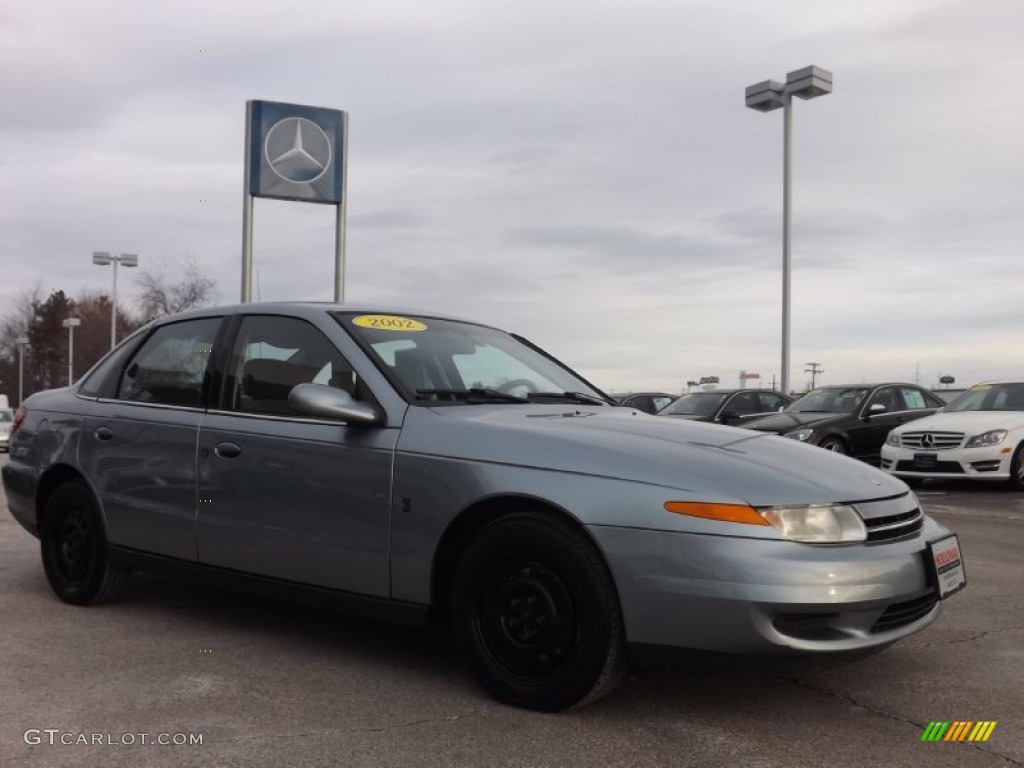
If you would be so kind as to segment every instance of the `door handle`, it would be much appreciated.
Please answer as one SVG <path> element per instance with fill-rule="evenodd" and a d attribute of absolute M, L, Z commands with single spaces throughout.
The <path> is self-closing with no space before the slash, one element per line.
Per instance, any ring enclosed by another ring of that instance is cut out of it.
<path fill-rule="evenodd" d="M 215 454 L 220 458 L 229 459 L 236 458 L 241 454 L 241 450 L 239 446 L 233 443 L 227 442 L 223 442 L 217 444 L 214 450 Z"/>
<path fill-rule="evenodd" d="M 111 440 L 114 436 L 113 431 L 107 427 L 99 427 L 93 432 L 96 439 L 103 442 Z"/>

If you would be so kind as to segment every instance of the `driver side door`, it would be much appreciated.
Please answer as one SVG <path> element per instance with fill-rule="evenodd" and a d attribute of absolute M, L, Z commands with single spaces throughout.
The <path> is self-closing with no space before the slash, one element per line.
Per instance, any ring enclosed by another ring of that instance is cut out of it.
<path fill-rule="evenodd" d="M 389 519 L 392 459 L 399 429 L 359 426 L 297 414 L 288 406 L 288 391 L 299 383 L 320 383 L 345 389 L 359 399 L 371 396 L 338 349 L 318 328 L 302 319 L 276 315 L 247 315 L 242 318 L 227 361 L 218 408 L 210 411 L 199 432 L 199 479 L 198 550 L 200 563 L 253 574 L 366 595 L 389 597 Z"/>

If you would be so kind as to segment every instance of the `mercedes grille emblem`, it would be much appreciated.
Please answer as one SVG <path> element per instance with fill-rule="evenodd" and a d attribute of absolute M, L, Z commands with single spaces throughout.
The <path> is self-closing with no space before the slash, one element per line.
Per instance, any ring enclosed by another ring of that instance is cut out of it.
<path fill-rule="evenodd" d="M 934 443 L 934 436 L 930 433 L 925 432 L 921 438 L 921 443 L 923 447 L 927 448 L 931 448 Z"/>
<path fill-rule="evenodd" d="M 273 172 L 282 179 L 291 183 L 311 183 L 320 178 L 329 168 L 332 157 L 331 143 L 327 135 L 320 126 L 308 119 L 299 117 L 287 117 L 274 124 L 267 132 L 264 147 L 266 161 Z"/>

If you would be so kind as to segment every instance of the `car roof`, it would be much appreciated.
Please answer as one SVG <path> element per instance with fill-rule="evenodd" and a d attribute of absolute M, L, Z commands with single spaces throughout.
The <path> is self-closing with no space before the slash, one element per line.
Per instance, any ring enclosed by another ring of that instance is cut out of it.
<path fill-rule="evenodd" d="M 814 387 L 808 391 L 824 389 L 851 389 L 855 388 L 866 389 L 870 389 L 885 386 L 909 386 L 924 389 L 929 389 L 922 385 L 908 382 L 892 381 L 882 381 L 884 382 L 843 384 L 835 384 L 821 385 Z"/>
<path fill-rule="evenodd" d="M 338 312 L 387 315 L 391 314 L 408 315 L 460 322 L 464 322 L 476 325 L 488 325 L 473 320 L 442 313 L 392 305 L 324 302 L 283 302 L 262 302 L 240 303 L 200 308 L 158 318 L 155 322 L 162 323 L 170 319 L 175 320 L 245 312 L 251 312 L 255 309 L 273 314 L 283 314 L 309 316 L 325 313 Z"/>
<path fill-rule="evenodd" d="M 745 392 L 749 391 L 754 392 L 767 392 L 783 394 L 777 390 L 769 388 L 717 388 L 719 389 L 707 390 L 702 390 L 694 392 L 683 393 L 686 394 L 731 394 L 739 392 Z"/>

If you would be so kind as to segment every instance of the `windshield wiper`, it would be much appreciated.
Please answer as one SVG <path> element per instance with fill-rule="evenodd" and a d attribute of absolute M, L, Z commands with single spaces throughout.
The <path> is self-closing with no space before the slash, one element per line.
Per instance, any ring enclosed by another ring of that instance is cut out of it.
<path fill-rule="evenodd" d="M 489 388 L 475 388 L 457 389 L 429 388 L 416 390 L 416 395 L 446 395 L 462 399 L 469 403 L 496 402 L 505 402 L 524 403 L 529 402 L 526 398 L 502 392 L 498 390 Z"/>
<path fill-rule="evenodd" d="M 549 399 L 566 400 L 579 403 L 587 404 L 608 405 L 608 401 L 600 397 L 573 391 L 567 391 L 565 392 L 529 392 L 526 396 L 529 400 L 542 399 Z"/>

